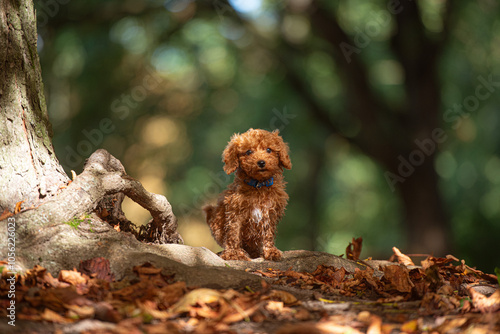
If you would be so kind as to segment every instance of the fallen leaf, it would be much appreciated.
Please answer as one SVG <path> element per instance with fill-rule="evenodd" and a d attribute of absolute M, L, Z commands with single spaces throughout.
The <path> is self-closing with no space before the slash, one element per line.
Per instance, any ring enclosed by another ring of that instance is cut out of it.
<path fill-rule="evenodd" d="M 352 334 L 361 334 L 362 332 L 350 326 L 339 325 L 332 321 L 327 321 L 318 323 L 310 322 L 306 323 L 290 324 L 282 326 L 275 334 L 301 334 L 305 333 L 312 334 L 343 334 L 347 333 Z"/>
<path fill-rule="evenodd" d="M 429 268 L 433 266 L 437 266 L 440 267 L 444 265 L 454 261 L 452 258 L 436 258 L 432 256 L 429 256 L 429 257 L 422 261 L 421 260 L 421 264 L 424 270 Z"/>
<path fill-rule="evenodd" d="M 455 333 L 464 332 L 459 328 L 461 327 L 467 322 L 467 318 L 458 318 L 454 319 L 448 320 L 441 325 L 434 329 L 435 330 L 440 333 L 446 333 L 455 332 Z M 473 331 L 474 334 L 477 331 Z"/>
<path fill-rule="evenodd" d="M 379 316 L 373 315 L 370 318 L 370 324 L 367 330 L 367 334 L 381 334 L 382 319 Z"/>
<path fill-rule="evenodd" d="M 18 202 L 17 202 L 15 206 L 14 213 L 15 214 L 19 213 L 22 209 L 21 206 L 24 201 L 25 200 Z"/>
<path fill-rule="evenodd" d="M 113 307 L 110 303 L 102 301 L 97 303 L 93 305 L 95 314 L 95 319 L 96 319 L 108 322 L 117 323 L 122 319 L 122 317 Z"/>
<path fill-rule="evenodd" d="M 410 257 L 409 257 L 401 252 L 398 248 L 394 247 L 392 249 L 396 258 L 398 262 L 407 266 L 414 266 L 414 264 Z"/>
<path fill-rule="evenodd" d="M 72 270 L 61 270 L 58 277 L 59 280 L 74 285 L 83 284 L 87 283 L 87 279 L 86 278 L 82 276 L 82 274 L 74 269 Z"/>
<path fill-rule="evenodd" d="M 363 322 L 368 323 L 370 321 L 371 313 L 368 311 L 360 311 L 357 316 L 357 320 Z"/>
<path fill-rule="evenodd" d="M 176 282 L 168 285 L 162 288 L 156 292 L 157 298 L 162 306 L 162 307 L 166 308 L 170 307 L 175 303 L 180 300 L 180 298 L 184 295 L 187 290 L 185 282 L 179 281 L 181 282 Z"/>
<path fill-rule="evenodd" d="M 95 314 L 95 310 L 94 307 L 86 305 L 82 306 L 68 304 L 64 304 L 64 307 L 71 311 L 67 313 L 73 312 L 79 319 L 92 318 L 93 318 Z M 70 317 L 71 318 L 72 317 L 68 315 L 68 317 Z"/>
<path fill-rule="evenodd" d="M 222 322 L 227 323 L 227 324 L 242 321 L 242 320 L 249 321 L 249 317 L 250 317 L 260 308 L 261 304 L 259 303 L 247 309 L 236 310 L 236 312 L 234 312 L 226 316 L 222 319 Z"/>
<path fill-rule="evenodd" d="M 404 323 L 401 327 L 401 332 L 408 333 L 414 333 L 418 331 L 418 321 L 417 319 L 413 319 Z"/>
<path fill-rule="evenodd" d="M 266 305 L 265 306 L 266 309 L 271 312 L 281 313 L 283 310 L 284 306 L 283 302 L 273 301 L 268 301 Z"/>
<path fill-rule="evenodd" d="M 288 292 L 281 290 L 271 290 L 268 296 L 272 299 L 276 299 L 285 303 L 286 304 L 293 304 L 297 302 L 297 298 L 292 294 Z"/>
<path fill-rule="evenodd" d="M 8 208 L 5 208 L 3 212 L 0 216 L 0 221 L 5 219 L 14 215 L 14 214 L 9 211 Z"/>
<path fill-rule="evenodd" d="M 480 293 L 475 291 L 471 286 L 468 290 L 472 298 L 473 305 L 483 313 L 495 312 L 500 310 L 500 290 L 496 290 L 493 294 L 488 297 Z"/>
<path fill-rule="evenodd" d="M 105 280 L 109 282 L 112 282 L 116 279 L 110 268 L 110 263 L 108 259 L 101 257 L 97 257 L 91 259 L 80 262 L 79 267 L 79 271 L 91 277 L 95 277 L 99 279 Z"/>
<path fill-rule="evenodd" d="M 110 214 L 106 208 L 101 208 L 103 209 L 99 212 L 99 216 L 102 218 L 105 218 L 110 215 Z"/>
<path fill-rule="evenodd" d="M 144 275 L 153 275 L 160 274 L 162 270 L 161 268 L 157 268 L 152 265 L 148 263 L 145 263 L 144 265 L 138 266 L 133 267 L 133 271 L 139 276 Z"/>
<path fill-rule="evenodd" d="M 220 292 L 216 290 L 205 288 L 200 288 L 192 291 L 188 293 L 175 304 L 171 307 L 169 311 L 175 313 L 185 313 L 189 312 L 191 307 L 197 304 L 207 304 L 215 302 L 220 302 L 223 298 Z"/>
<path fill-rule="evenodd" d="M 411 281 L 409 275 L 408 269 L 404 267 L 397 265 L 383 266 L 384 277 L 390 282 L 389 288 L 392 288 L 400 292 L 405 293 L 410 293 L 414 285 Z"/>
<path fill-rule="evenodd" d="M 42 314 L 41 315 L 42 320 L 43 320 L 56 323 L 71 323 L 74 321 L 71 319 L 66 318 L 51 310 L 47 308 L 46 308 Z"/>
<path fill-rule="evenodd" d="M 360 237 L 358 238 L 352 238 L 352 242 L 350 242 L 346 249 L 346 255 L 347 259 L 353 260 L 357 260 L 361 257 L 360 256 L 362 248 L 362 238 Z"/>
<path fill-rule="evenodd" d="M 148 300 L 143 302 L 138 302 L 138 306 L 142 311 L 142 312 L 151 316 L 155 319 L 167 319 L 172 318 L 175 314 L 170 313 L 166 311 L 162 311 L 158 310 L 156 303 Z"/>

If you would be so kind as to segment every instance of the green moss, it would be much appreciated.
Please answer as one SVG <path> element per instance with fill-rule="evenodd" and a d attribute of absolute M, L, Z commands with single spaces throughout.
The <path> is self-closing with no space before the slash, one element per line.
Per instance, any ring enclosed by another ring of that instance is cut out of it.
<path fill-rule="evenodd" d="M 79 218 L 75 218 L 69 221 L 65 222 L 64 223 L 76 229 L 78 229 L 78 228 L 82 222 L 86 221 L 85 220 L 90 218 L 90 215 L 88 214 L 85 215 Z M 91 232 L 93 232 L 92 230 Z"/>

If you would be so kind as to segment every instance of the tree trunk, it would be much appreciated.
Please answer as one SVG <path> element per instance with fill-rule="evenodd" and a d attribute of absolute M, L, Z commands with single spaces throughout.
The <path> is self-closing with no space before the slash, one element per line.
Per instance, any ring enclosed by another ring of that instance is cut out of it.
<path fill-rule="evenodd" d="M 318 35 L 332 46 L 332 58 L 335 62 L 345 90 L 346 100 L 345 110 L 358 122 L 360 130 L 354 138 L 343 137 L 388 170 L 394 178 L 388 181 L 393 191 L 398 189 L 402 205 L 402 212 L 408 238 L 408 251 L 430 253 L 441 255 L 450 251 L 451 234 L 438 187 L 438 178 L 434 170 L 434 160 L 438 145 L 443 140 L 444 132 L 436 135 L 435 131 L 439 129 L 441 95 L 438 77 L 438 66 L 441 52 L 447 40 L 452 22 L 452 1 L 446 2 L 443 18 L 443 32 L 438 36 L 429 37 L 421 20 L 421 14 L 417 2 L 403 1 L 397 13 L 384 12 L 394 22 L 396 29 L 389 43 L 392 51 L 403 70 L 405 95 L 404 105 L 396 106 L 375 91 L 370 83 L 368 68 L 360 55 L 369 46 L 357 44 L 357 35 L 351 36 L 346 33 L 330 10 L 315 0 L 316 9 L 312 11 L 311 22 Z M 313 105 L 309 109 L 314 113 L 317 119 L 333 133 L 340 134 L 336 122 L 330 119 L 329 111 L 317 103 L 311 95 L 306 81 L 298 77 L 291 83 L 300 89 L 301 95 L 310 96 L 305 100 Z M 420 138 L 428 144 L 424 152 L 421 161 L 417 161 L 410 176 L 401 176 L 397 171 L 401 164 L 400 157 L 408 160 L 410 155 L 422 151 L 417 143 Z M 347 45 L 354 51 L 346 56 L 341 45 Z"/>
<path fill-rule="evenodd" d="M 1 26 L 0 37 L 0 141 L 0 210 L 8 209 L 13 212 L 17 202 L 24 201 L 23 208 L 37 206 L 42 200 L 55 194 L 60 186 L 68 182 L 68 178 L 55 155 L 51 140 L 51 127 L 48 119 L 47 110 L 43 93 L 40 64 L 37 52 L 37 39 L 35 14 L 32 1 L 25 1 L 5 0 L 0 3 Z"/>
<path fill-rule="evenodd" d="M 168 201 L 164 196 L 150 193 L 144 189 L 140 183 L 127 175 L 122 164 L 105 150 L 97 150 L 87 161 L 81 174 L 70 181 L 56 158 L 51 140 L 51 128 L 44 99 L 40 65 L 36 45 L 37 37 L 33 2 L 28 0 L 7 0 L 0 3 L 1 27 L 0 50 L 0 117 L 0 203 L 0 253 L 15 259 L 13 266 L 26 264 L 30 267 L 36 263 L 60 269 L 62 265 L 77 265 L 79 260 L 87 259 L 97 254 L 113 256 L 118 247 L 110 253 L 109 246 L 125 241 L 130 251 L 148 250 L 136 242 L 130 242 L 131 235 L 117 232 L 105 221 L 120 224 L 120 228 L 134 233 L 139 240 L 157 243 L 182 243 L 182 239 L 176 230 L 177 220 Z M 151 212 L 152 219 L 148 225 L 137 231 L 130 229 L 130 223 L 120 209 L 124 194 Z M 121 261 L 126 261 L 127 255 L 120 254 Z M 78 232 L 70 233 L 73 228 Z M 106 242 L 99 237 L 105 236 Z"/>
<path fill-rule="evenodd" d="M 443 208 L 443 204 L 438 187 L 438 177 L 434 169 L 434 155 L 426 159 L 422 165 L 414 167 L 414 172 L 401 183 L 397 187 L 399 191 L 402 202 L 403 213 L 408 245 L 406 249 L 406 253 L 420 254 L 426 254 L 430 253 L 435 256 L 443 256 L 449 253 L 452 249 L 452 238 L 448 224 L 448 220 Z"/>

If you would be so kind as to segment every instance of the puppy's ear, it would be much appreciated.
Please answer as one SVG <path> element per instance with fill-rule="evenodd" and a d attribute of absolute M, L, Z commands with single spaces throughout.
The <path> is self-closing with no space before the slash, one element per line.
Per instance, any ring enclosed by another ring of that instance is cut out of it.
<path fill-rule="evenodd" d="M 223 152 L 223 160 L 224 164 L 225 164 L 223 168 L 224 170 L 228 175 L 232 173 L 239 167 L 238 152 L 238 141 L 239 135 L 233 135 L 233 136 Z"/>
<path fill-rule="evenodd" d="M 279 135 L 279 130 L 277 129 L 272 132 L 279 140 L 279 157 L 280 165 L 285 168 L 287 169 L 291 169 L 292 165 L 291 161 L 289 157 L 289 148 L 288 146 Z"/>
<path fill-rule="evenodd" d="M 288 145 L 285 143 L 283 143 L 281 148 L 279 152 L 279 159 L 280 163 L 283 167 L 287 169 L 291 169 L 292 168 L 292 164 L 288 153 L 289 152 Z"/>

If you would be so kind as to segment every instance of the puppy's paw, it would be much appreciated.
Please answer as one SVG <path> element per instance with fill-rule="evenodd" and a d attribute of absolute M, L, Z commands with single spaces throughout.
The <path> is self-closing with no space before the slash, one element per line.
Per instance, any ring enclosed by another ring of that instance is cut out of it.
<path fill-rule="evenodd" d="M 271 247 L 273 248 L 265 248 L 263 249 L 263 253 L 264 259 L 274 261 L 280 261 L 282 258 L 282 252 L 278 249 L 275 247 Z"/>
<path fill-rule="evenodd" d="M 245 250 L 241 249 L 225 249 L 220 255 L 221 258 L 225 260 L 241 260 L 250 261 L 248 254 Z"/>

